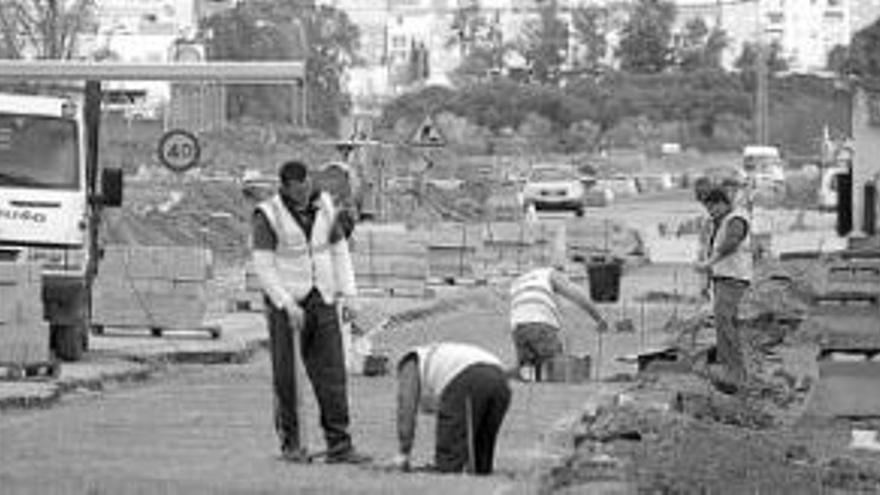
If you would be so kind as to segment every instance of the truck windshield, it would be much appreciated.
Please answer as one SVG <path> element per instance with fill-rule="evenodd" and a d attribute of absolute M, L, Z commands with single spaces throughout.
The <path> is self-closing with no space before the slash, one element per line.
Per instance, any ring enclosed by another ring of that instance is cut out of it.
<path fill-rule="evenodd" d="M 40 116 L 28 116 L 5 114 L 0 114 L 0 185 L 58 189 L 76 189 L 79 184 L 78 163 L 77 128 L 73 120 Z"/>

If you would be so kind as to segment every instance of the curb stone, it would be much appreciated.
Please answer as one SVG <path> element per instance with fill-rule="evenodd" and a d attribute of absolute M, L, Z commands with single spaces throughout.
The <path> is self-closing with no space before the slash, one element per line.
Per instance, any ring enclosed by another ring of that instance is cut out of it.
<path fill-rule="evenodd" d="M 203 351 L 179 350 L 139 355 L 130 351 L 113 351 L 101 350 L 93 352 L 93 361 L 63 364 L 61 377 L 54 381 L 36 381 L 0 382 L 0 413 L 5 411 L 48 408 L 56 404 L 66 395 L 79 391 L 102 392 L 112 385 L 143 382 L 151 379 L 171 364 L 243 364 L 251 360 L 257 352 L 268 347 L 268 337 L 249 341 L 235 349 L 207 350 Z"/>
<path fill-rule="evenodd" d="M 117 359 L 117 360 L 97 364 L 118 365 L 128 365 L 123 369 L 101 372 L 97 376 L 89 377 L 75 377 L 61 378 L 55 382 L 40 381 L 0 382 L 0 412 L 12 410 L 35 409 L 46 409 L 58 403 L 65 395 L 75 392 L 85 390 L 95 392 L 99 392 L 114 384 L 136 383 L 148 380 L 164 368 L 158 364 L 138 363 L 132 360 Z"/>

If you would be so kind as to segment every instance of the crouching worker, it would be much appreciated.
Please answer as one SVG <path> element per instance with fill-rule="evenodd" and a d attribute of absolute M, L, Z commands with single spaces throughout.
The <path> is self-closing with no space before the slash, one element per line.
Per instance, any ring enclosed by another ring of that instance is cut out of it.
<path fill-rule="evenodd" d="M 506 372 L 500 360 L 494 355 L 474 345 L 459 343 L 434 343 L 414 348 L 407 352 L 398 363 L 397 423 L 399 443 L 399 453 L 392 462 L 394 467 L 405 470 L 409 469 L 416 428 L 418 409 L 427 414 L 436 413 L 435 470 L 445 473 L 459 473 L 463 471 L 480 475 L 492 474 L 496 439 L 511 400 L 511 393 Z"/>
<path fill-rule="evenodd" d="M 563 326 L 557 299 L 558 294 L 577 305 L 591 317 L 596 324 L 596 331 L 601 333 L 607 331 L 608 324 L 591 300 L 588 292 L 570 280 L 562 270 L 556 267 L 545 267 L 531 270 L 514 280 L 510 288 L 511 300 L 510 320 L 514 344 L 517 353 L 519 367 L 533 367 L 535 381 L 542 381 L 542 371 L 548 361 L 564 352 L 562 342 L 558 334 Z"/>

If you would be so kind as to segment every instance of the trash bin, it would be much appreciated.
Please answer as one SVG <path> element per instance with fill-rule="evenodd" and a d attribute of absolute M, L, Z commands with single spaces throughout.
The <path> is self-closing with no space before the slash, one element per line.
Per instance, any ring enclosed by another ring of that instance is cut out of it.
<path fill-rule="evenodd" d="M 600 257 L 592 257 L 587 263 L 588 280 L 591 299 L 595 302 L 618 302 L 620 291 L 620 281 L 622 274 L 623 262 L 620 258 L 605 256 Z"/>

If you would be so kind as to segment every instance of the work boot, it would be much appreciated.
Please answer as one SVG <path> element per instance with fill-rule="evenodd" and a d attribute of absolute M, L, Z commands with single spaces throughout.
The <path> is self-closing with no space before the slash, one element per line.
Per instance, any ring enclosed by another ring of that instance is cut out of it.
<path fill-rule="evenodd" d="M 281 456 L 282 460 L 293 463 L 302 464 L 306 464 L 311 462 L 311 460 L 306 449 L 301 447 L 299 448 L 283 448 Z"/>
<path fill-rule="evenodd" d="M 372 457 L 368 455 L 362 454 L 356 451 L 353 447 L 351 447 L 339 452 L 328 452 L 325 463 L 330 464 L 366 464 L 372 462 Z"/>

